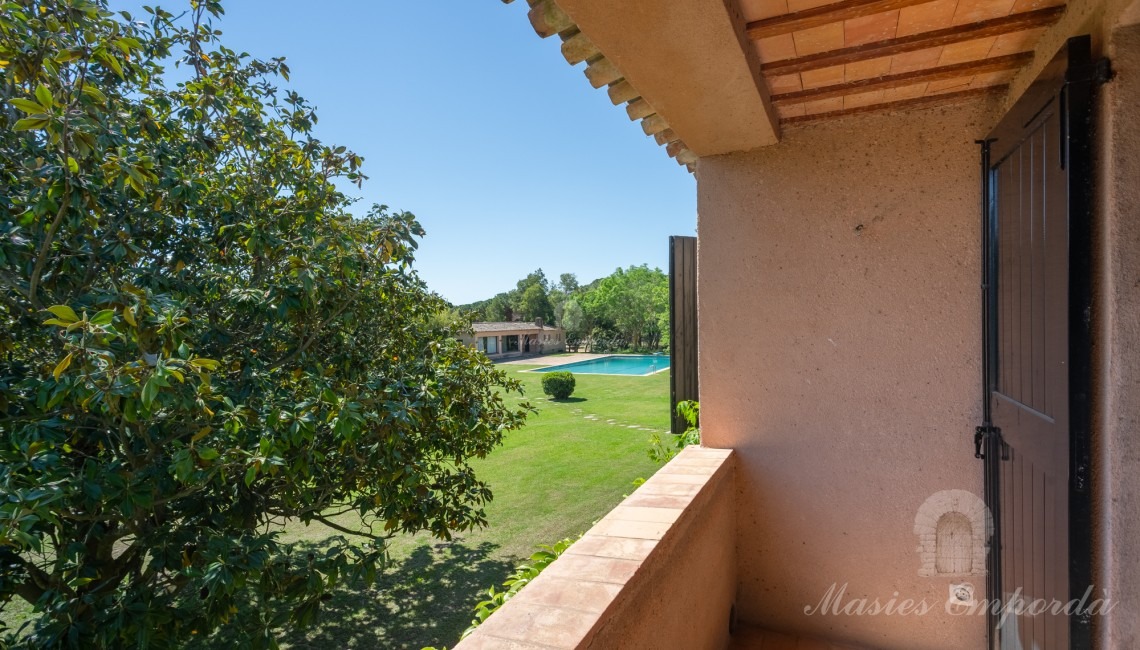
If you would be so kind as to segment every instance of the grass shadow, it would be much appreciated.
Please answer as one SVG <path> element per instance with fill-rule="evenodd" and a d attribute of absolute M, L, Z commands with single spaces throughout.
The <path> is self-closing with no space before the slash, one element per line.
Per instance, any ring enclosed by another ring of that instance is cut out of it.
<path fill-rule="evenodd" d="M 371 586 L 348 583 L 336 589 L 323 604 L 315 624 L 303 629 L 289 628 L 278 630 L 277 639 L 282 648 L 292 650 L 340 650 L 374 648 L 419 650 L 426 646 L 452 648 L 474 617 L 473 609 L 489 586 L 499 586 L 514 569 L 516 561 L 493 556 L 499 545 L 488 542 L 477 544 L 453 543 L 419 544 L 406 557 L 394 559 Z M 245 647 L 224 628 L 206 638 L 197 639 L 186 646 L 187 650 L 209 650 Z"/>
<path fill-rule="evenodd" d="M 396 561 L 384 571 L 373 587 L 349 586 L 337 591 L 331 600 L 324 604 L 318 623 L 306 630 L 289 630 L 281 641 L 289 648 L 407 648 L 418 650 L 425 646 L 452 647 L 472 621 L 474 605 L 482 599 L 481 593 L 492 585 L 499 585 L 514 569 L 515 564 L 491 557 L 498 545 L 487 542 L 472 546 L 457 542 L 417 546 L 406 558 Z"/>

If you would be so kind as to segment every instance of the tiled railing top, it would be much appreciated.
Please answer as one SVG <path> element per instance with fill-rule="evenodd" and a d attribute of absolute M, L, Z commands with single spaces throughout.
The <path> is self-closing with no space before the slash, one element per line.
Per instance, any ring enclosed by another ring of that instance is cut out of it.
<path fill-rule="evenodd" d="M 666 562 L 650 562 L 669 553 L 684 535 L 684 528 L 724 481 L 730 480 L 731 450 L 688 447 L 602 519 L 543 572 L 457 646 L 454 650 L 529 650 L 588 647 L 591 638 L 622 599 L 627 587 L 640 580 L 651 579 L 650 572 L 666 569 Z"/>

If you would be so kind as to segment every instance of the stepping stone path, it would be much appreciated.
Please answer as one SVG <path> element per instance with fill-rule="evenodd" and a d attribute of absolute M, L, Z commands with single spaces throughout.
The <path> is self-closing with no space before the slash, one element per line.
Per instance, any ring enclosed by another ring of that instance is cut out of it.
<path fill-rule="evenodd" d="M 604 421 L 607 424 L 637 430 L 639 431 L 669 433 L 669 430 L 657 430 L 653 428 L 632 424 L 623 424 L 614 419 L 608 419 Z M 597 422 L 602 422 L 601 418 L 595 414 L 583 414 L 583 409 L 572 409 L 570 414 L 579 415 L 584 419 Z"/>

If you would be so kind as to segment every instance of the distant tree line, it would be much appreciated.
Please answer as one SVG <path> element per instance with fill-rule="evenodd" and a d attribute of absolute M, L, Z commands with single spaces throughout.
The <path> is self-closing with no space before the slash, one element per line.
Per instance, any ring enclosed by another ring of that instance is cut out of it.
<path fill-rule="evenodd" d="M 570 348 L 594 352 L 657 350 L 668 347 L 668 278 L 661 270 L 643 265 L 614 270 L 612 274 L 582 286 L 574 273 L 562 273 L 557 282 L 551 282 L 540 268 L 517 282 L 515 289 L 500 293 L 489 299 L 458 306 L 458 311 L 476 321 L 503 321 L 543 319 L 547 323 L 556 324 L 565 330 Z"/>

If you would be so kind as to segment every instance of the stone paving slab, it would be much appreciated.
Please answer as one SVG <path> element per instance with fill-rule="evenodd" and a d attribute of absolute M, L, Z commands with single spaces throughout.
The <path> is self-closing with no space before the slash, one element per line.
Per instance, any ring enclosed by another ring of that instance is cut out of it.
<path fill-rule="evenodd" d="M 548 355 L 532 356 L 519 359 L 515 359 L 505 360 L 497 362 L 498 365 L 526 365 L 549 366 L 566 364 L 579 362 L 614 355 L 589 353 L 572 353 L 564 355 Z"/>

